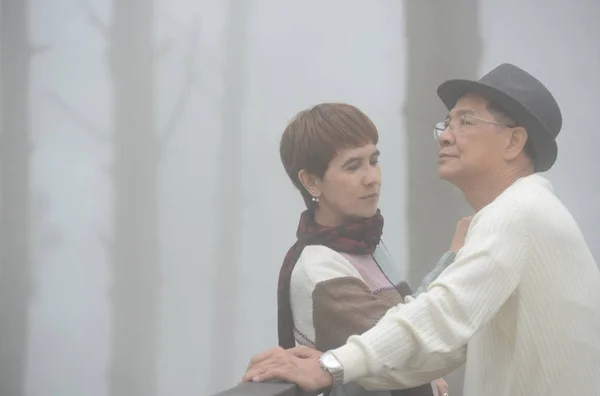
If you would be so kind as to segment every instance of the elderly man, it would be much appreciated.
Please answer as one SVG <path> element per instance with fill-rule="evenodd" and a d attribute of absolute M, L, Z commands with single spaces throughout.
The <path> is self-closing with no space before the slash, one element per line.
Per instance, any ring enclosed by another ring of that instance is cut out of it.
<path fill-rule="evenodd" d="M 563 124 L 560 109 L 552 95 L 540 81 L 515 65 L 502 64 L 477 81 L 450 79 L 439 86 L 438 95 L 450 112 L 445 121 L 435 125 L 434 132 L 439 143 L 438 166 L 439 176 L 460 188 L 475 211 L 465 243 L 454 260 L 429 287 L 427 291 L 408 303 L 390 309 L 375 327 L 359 336 L 351 336 L 343 347 L 322 353 L 302 346 L 285 351 L 277 348 L 254 357 L 244 377 L 245 381 L 289 380 L 308 390 L 318 390 L 354 381 L 370 389 L 410 387 L 442 377 L 462 364 L 466 364 L 464 396 L 541 396 L 590 395 L 600 393 L 600 272 L 575 220 L 553 192 L 551 184 L 537 173 L 550 169 L 557 157 L 556 138 Z"/>

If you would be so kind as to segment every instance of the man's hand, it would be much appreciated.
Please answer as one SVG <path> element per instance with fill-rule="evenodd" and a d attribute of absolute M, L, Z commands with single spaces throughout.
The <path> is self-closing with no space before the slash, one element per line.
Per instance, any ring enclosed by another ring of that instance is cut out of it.
<path fill-rule="evenodd" d="M 262 382 L 274 380 L 283 380 L 297 385 L 306 392 L 313 392 L 328 388 L 332 385 L 333 380 L 330 374 L 321 368 L 318 358 L 323 354 L 319 351 L 303 346 L 286 350 L 277 347 L 257 355 L 252 358 L 242 381 L 245 382 Z"/>

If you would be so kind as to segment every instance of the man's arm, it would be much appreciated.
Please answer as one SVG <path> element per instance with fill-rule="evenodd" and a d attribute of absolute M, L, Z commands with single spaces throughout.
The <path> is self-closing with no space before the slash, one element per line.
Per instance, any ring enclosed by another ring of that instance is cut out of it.
<path fill-rule="evenodd" d="M 519 284 L 523 267 L 527 261 L 529 252 L 529 240 L 528 223 L 516 206 L 506 209 L 486 208 L 475 217 L 463 248 L 458 253 L 455 261 L 430 286 L 428 291 L 420 295 L 411 303 L 394 307 L 371 329 L 360 336 L 350 337 L 347 344 L 333 351 L 344 367 L 344 381 L 356 381 L 368 388 L 375 386 L 382 380 L 395 382 L 399 386 L 409 386 L 416 381 L 427 381 L 445 374 L 458 358 L 464 358 L 464 348 L 475 332 L 492 319 Z"/>

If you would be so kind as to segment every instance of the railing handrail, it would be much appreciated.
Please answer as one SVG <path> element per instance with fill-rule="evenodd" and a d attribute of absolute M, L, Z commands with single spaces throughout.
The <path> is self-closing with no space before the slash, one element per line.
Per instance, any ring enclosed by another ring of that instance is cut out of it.
<path fill-rule="evenodd" d="M 302 391 L 294 384 L 276 381 L 278 382 L 253 383 L 251 382 L 242 383 L 237 386 L 213 395 L 214 396 L 310 396 Z"/>

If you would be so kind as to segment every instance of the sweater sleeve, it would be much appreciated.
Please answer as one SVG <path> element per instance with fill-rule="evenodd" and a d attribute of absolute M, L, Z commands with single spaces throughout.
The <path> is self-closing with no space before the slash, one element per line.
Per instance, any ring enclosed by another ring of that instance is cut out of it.
<path fill-rule="evenodd" d="M 427 292 L 421 294 L 411 303 L 398 306 L 390 310 L 375 327 L 360 336 L 351 336 L 345 345 L 333 351 L 344 367 L 346 381 L 356 381 L 367 388 L 377 388 L 382 380 L 387 383 L 393 381 L 399 386 L 410 386 L 416 382 L 428 381 L 442 376 L 464 362 L 467 343 L 478 330 L 495 316 L 502 306 L 515 291 L 520 281 L 524 265 L 527 261 L 529 252 L 528 229 L 532 226 L 516 205 L 492 205 L 478 213 L 474 218 L 464 246 L 458 253 L 455 260 L 430 286 Z"/>

